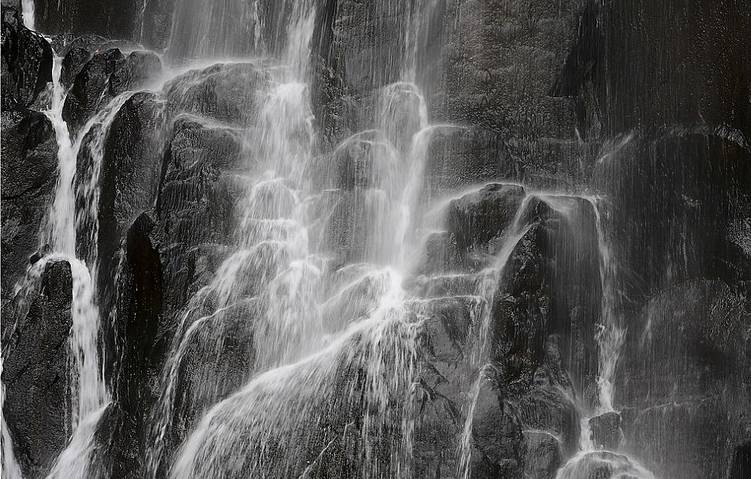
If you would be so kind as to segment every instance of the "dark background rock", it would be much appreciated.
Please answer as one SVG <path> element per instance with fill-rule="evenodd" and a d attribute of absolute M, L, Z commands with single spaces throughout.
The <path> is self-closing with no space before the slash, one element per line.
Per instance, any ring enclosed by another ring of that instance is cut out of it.
<path fill-rule="evenodd" d="M 63 58 L 61 68 L 61 76 L 60 80 L 63 86 L 68 90 L 73 84 L 76 77 L 81 70 L 92 57 L 91 53 L 87 48 L 76 46 L 70 48 Z"/>
<path fill-rule="evenodd" d="M 506 178 L 549 191 L 585 191 L 608 198 L 600 212 L 618 266 L 617 307 L 629 330 L 616 378 L 616 407 L 622 410 L 623 446 L 661 476 L 686 478 L 739 476 L 748 458 L 748 351 L 751 191 L 749 163 L 751 6 L 734 0 L 681 0 L 620 2 L 511 0 L 438 0 L 424 19 L 415 80 L 428 100 L 431 123 L 452 123 L 434 132 L 428 146 L 424 200 L 456 194 L 449 206 L 447 230 L 432 234 L 417 276 L 404 282 L 430 309 L 422 334 L 414 456 L 417 477 L 451 477 L 457 473 L 456 446 L 464 424 L 468 391 L 477 372 L 469 362 L 478 308 L 491 308 L 491 376 L 483 383 L 473 426 L 473 477 L 547 477 L 578 450 L 580 408 L 587 405 L 598 367 L 594 336 L 602 295 L 594 206 L 586 198 L 567 198 L 563 214 L 542 197 L 531 198 L 523 220 L 531 227 L 513 251 L 490 305 L 477 301 L 478 271 L 491 262 L 526 192 L 515 186 L 487 185 L 468 195 L 455 193 L 467 186 Z M 147 448 L 146 413 L 159 395 L 165 356 L 188 300 L 204 285 L 235 246 L 233 218 L 243 191 L 238 176 L 256 168 L 241 132 L 258 118 L 259 94 L 269 86 L 269 75 L 258 65 L 234 63 L 189 72 L 168 82 L 163 94 L 137 93 L 117 113 L 106 138 L 99 206 L 102 304 L 117 315 L 105 327 L 106 373 L 115 398 L 99 424 L 97 458 L 105 477 L 141 477 Z M 374 226 L 365 223 L 371 213 L 359 206 L 378 183 L 369 178 L 374 155 L 356 148 L 331 155 L 332 148 L 353 133 L 371 127 L 381 87 L 399 78 L 406 51 L 403 29 L 418 1 L 320 0 L 314 30 L 312 96 L 320 160 L 310 172 L 323 187 L 334 189 L 316 201 L 332 210 L 331 220 L 314 231 L 332 245 L 330 268 L 367 259 Z M 36 235 L 55 183 L 56 146 L 50 122 L 37 111 L 51 75 L 52 53 L 45 40 L 22 27 L 17 13 L 3 4 L 3 300 L 39 245 Z M 64 113 L 74 132 L 115 94 L 144 85 L 162 70 L 155 53 L 134 52 L 125 57 L 135 41 L 159 50 L 168 44 L 176 0 L 112 2 L 36 0 L 38 30 L 57 35 L 52 44 L 64 56 L 63 83 L 71 87 Z M 252 335 L 237 321 L 225 331 L 202 331 L 180 369 L 180 390 L 169 447 L 171 453 L 208 405 L 238 389 L 250 368 Z M 357 434 L 341 424 L 357 416 L 359 404 L 336 404 L 326 432 L 311 432 L 311 443 L 290 445 L 323 478 L 357 476 Z M 285 27 L 290 10 L 266 0 L 258 3 L 268 50 L 279 53 L 284 46 L 273 40 Z M 629 458 L 602 452 L 582 461 L 577 479 L 611 474 L 613 463 L 634 474 Z M 16 441 L 23 467 L 37 467 L 66 437 L 55 428 L 54 446 L 41 452 Z M 218 383 L 216 394 L 192 395 L 206 380 Z M 233 338 L 222 348 L 213 348 L 217 333 Z M 28 317 L 47 303 L 38 298 Z M 13 441 L 21 440 L 8 414 Z"/>
<path fill-rule="evenodd" d="M 95 114 L 98 108 L 102 106 L 102 93 L 106 91 L 110 76 L 120 65 L 124 61 L 124 57 L 120 50 L 115 48 L 101 53 L 97 53 L 85 64 L 76 77 L 72 87 L 68 92 L 63 110 L 63 118 L 69 126 L 71 133 L 75 133 L 85 124 L 87 120 Z"/>
<path fill-rule="evenodd" d="M 43 113 L 25 110 L 18 112 L 3 111 L 2 116 L 2 295 L 4 303 L 13 292 L 13 284 L 20 279 L 28 264 L 29 258 L 39 247 L 39 234 L 46 211 L 54 196 L 54 191 L 57 174 L 57 144 L 51 123 Z"/>
<path fill-rule="evenodd" d="M 130 53 L 112 74 L 109 80 L 109 89 L 110 95 L 115 96 L 129 90 L 134 90 L 144 87 L 149 80 L 155 80 L 162 71 L 162 66 L 160 58 L 154 53 L 149 51 L 135 51 Z"/>
<path fill-rule="evenodd" d="M 67 423 L 70 399 L 68 339 L 72 324 L 70 308 L 72 299 L 72 282 L 70 266 L 66 261 L 47 262 L 37 281 L 27 290 L 22 290 L 14 301 L 3 306 L 3 366 L 2 379 L 5 389 L 5 400 L 3 406 L 3 414 L 13 441 L 15 456 L 21 467 L 25 477 L 36 478 L 45 476 L 57 456 L 66 445 L 70 432 Z M 29 306 L 23 307 L 25 301 Z"/>
<path fill-rule="evenodd" d="M 3 111 L 22 109 L 29 107 L 52 79 L 52 62 L 53 52 L 46 40 L 38 34 L 27 29 L 22 23 L 19 10 L 2 5 L 2 107 Z"/>
<path fill-rule="evenodd" d="M 620 415 L 616 412 L 607 412 L 591 418 L 589 420 L 592 441 L 596 448 L 613 451 L 617 450 L 622 438 L 622 432 L 620 427 L 621 419 Z"/>

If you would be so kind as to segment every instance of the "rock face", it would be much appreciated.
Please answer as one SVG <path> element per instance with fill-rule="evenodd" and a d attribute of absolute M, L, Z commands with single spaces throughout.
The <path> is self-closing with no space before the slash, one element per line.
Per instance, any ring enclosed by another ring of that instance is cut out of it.
<path fill-rule="evenodd" d="M 35 0 L 37 25 L 62 57 L 61 83 L 68 89 L 63 115 L 74 137 L 116 97 L 122 102 L 83 136 L 76 169 L 78 256 L 96 260 L 102 365 L 112 400 L 96 426 L 91 475 L 115 478 L 167 477 L 184 442 L 198 433 L 197 460 L 208 476 L 333 477 L 398 476 L 444 478 L 594 479 L 630 477 L 702 478 L 747 477 L 751 456 L 748 329 L 751 322 L 751 103 L 751 5 L 733 0 L 636 0 L 625 2 L 510 0 L 316 0 L 313 24 L 288 25 L 301 1 L 93 0 Z M 4 412 L 17 456 L 27 478 L 43 477 L 73 432 L 66 429 L 69 372 L 66 348 L 71 326 L 71 281 L 68 263 L 47 259 L 39 234 L 57 182 L 56 132 L 41 109 L 52 70 L 52 47 L 43 37 L 21 26 L 18 9 L 2 4 L 2 263 Z M 327 286 L 314 297 L 321 311 L 302 311 L 330 328 L 315 355 L 264 376 L 261 357 L 278 294 L 297 295 L 308 274 Z M 385 214 L 393 187 L 418 170 L 413 201 L 426 222 L 413 225 L 417 253 L 399 262 L 399 277 L 390 284 L 367 268 L 397 269 L 388 249 L 399 221 Z M 598 377 L 603 371 L 601 327 L 617 320 L 626 332 L 614 372 L 614 411 L 587 419 L 594 451 L 580 451 L 582 419 L 597 408 Z M 279 88 L 285 74 L 273 59 L 238 59 L 182 65 L 190 57 L 283 56 L 287 28 L 312 33 L 308 82 Z M 403 331 L 358 331 L 339 343 L 334 332 L 397 303 L 386 291 L 398 288 L 399 308 L 416 337 L 414 346 Z M 291 158 L 271 157 L 257 131 L 292 137 L 307 149 L 305 169 L 282 179 L 276 169 Z M 231 285 L 233 301 L 224 305 L 213 282 L 224 267 L 246 278 Z M 311 99 L 294 130 L 279 132 L 293 95 Z M 293 237 L 297 220 L 306 224 L 306 253 L 290 253 L 274 227 Z M 247 226 L 244 215 L 254 189 L 265 208 Z M 395 355 L 407 343 L 415 371 Z M 135 43 L 159 52 L 134 50 Z"/>
<path fill-rule="evenodd" d="M 27 266 L 29 258 L 39 247 L 39 233 L 45 214 L 46 209 L 53 197 L 57 172 L 57 145 L 51 123 L 43 113 L 31 111 L 14 112 L 2 111 L 2 266 L 3 270 L 2 281 L 3 301 L 7 300 L 12 293 L 14 283 L 19 280 Z"/>
<path fill-rule="evenodd" d="M 592 440 L 596 448 L 611 450 L 617 450 L 622 438 L 622 434 L 620 426 L 621 422 L 621 418 L 619 414 L 615 412 L 608 412 L 589 419 L 589 424 Z"/>
<path fill-rule="evenodd" d="M 2 104 L 3 111 L 24 109 L 30 106 L 41 92 L 46 88 L 47 82 L 52 81 L 52 49 L 45 39 L 38 34 L 29 30 L 23 26 L 18 10 L 7 7 L 3 3 L 2 12 L 2 87 L 3 91 Z"/>
<path fill-rule="evenodd" d="M 63 118 L 68 124 L 71 130 L 76 131 L 82 127 L 90 117 L 94 115 L 102 103 L 103 94 L 108 86 L 109 78 L 123 61 L 124 57 L 119 49 L 112 49 L 96 54 L 82 67 L 66 97 L 65 105 L 63 109 Z"/>
<path fill-rule="evenodd" d="M 45 264 L 30 283 L 9 303 L 3 306 L 3 366 L 2 379 L 5 389 L 3 412 L 13 443 L 15 455 L 21 467 L 25 477 L 44 477 L 55 459 L 67 442 L 69 433 L 67 419 L 70 408 L 70 382 L 68 360 L 68 337 L 72 326 L 71 313 L 72 283 L 70 265 L 64 261 L 53 261 Z"/>

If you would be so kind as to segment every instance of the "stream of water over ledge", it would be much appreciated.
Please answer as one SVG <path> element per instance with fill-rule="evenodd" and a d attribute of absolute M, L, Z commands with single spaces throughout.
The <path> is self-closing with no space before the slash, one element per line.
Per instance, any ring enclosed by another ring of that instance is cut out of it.
<path fill-rule="evenodd" d="M 365 479 L 738 479 L 751 477 L 751 353 L 751 107 L 751 4 L 702 0 L 647 2 L 488 0 L 27 0 L 3 3 L 2 222 L 2 479 L 360 478 Z"/>

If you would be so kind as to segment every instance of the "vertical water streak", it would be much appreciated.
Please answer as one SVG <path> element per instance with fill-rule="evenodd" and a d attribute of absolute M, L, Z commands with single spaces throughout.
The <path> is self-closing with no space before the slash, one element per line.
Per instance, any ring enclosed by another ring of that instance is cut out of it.
<path fill-rule="evenodd" d="M 602 297 L 600 322 L 595 336 L 598 346 L 598 376 L 597 380 L 599 404 L 598 413 L 613 411 L 614 389 L 614 378 L 622 347 L 625 340 L 626 330 L 622 326 L 617 310 L 617 302 L 616 265 L 607 236 L 600 204 L 601 200 L 590 199 L 595 214 L 600 264 L 600 274 Z"/>
<path fill-rule="evenodd" d="M 35 30 L 35 7 L 34 0 L 22 0 L 21 4 L 22 10 L 22 18 L 24 26 L 30 30 Z"/>
<path fill-rule="evenodd" d="M 92 454 L 96 445 L 95 436 L 97 426 L 102 416 L 107 408 L 107 404 L 93 411 L 83 420 L 75 431 L 67 447 L 57 458 L 50 472 L 47 476 L 47 479 L 88 479 L 93 476 L 90 470 Z"/>
<path fill-rule="evenodd" d="M 179 61 L 189 59 L 212 58 L 243 57 L 253 53 L 260 35 L 260 26 L 257 22 L 258 0 L 178 0 L 175 5 L 170 35 L 166 51 L 168 57 Z"/>
<path fill-rule="evenodd" d="M 2 460 L 0 464 L 1 479 L 23 479 L 23 477 L 20 466 L 17 461 L 15 455 L 11 436 L 4 418 L 3 408 L 5 397 L 5 385 L 0 382 L 0 422 L 2 447 L 1 446 L 2 456 Z M 0 358 L 0 376 L 2 373 L 2 358 Z"/>
<path fill-rule="evenodd" d="M 76 160 L 77 152 L 74 147 L 67 125 L 62 116 L 62 112 L 65 101 L 66 93 L 65 88 L 60 81 L 63 57 L 55 55 L 53 59 L 53 90 L 51 108 L 44 113 L 50 120 L 54 129 L 58 146 L 58 176 L 55 191 L 55 196 L 47 220 L 46 230 L 41 237 L 41 246 L 48 244 L 54 251 L 75 257 L 75 243 L 76 239 L 75 224 L 75 197 L 73 189 L 73 185 L 76 168 Z"/>
<path fill-rule="evenodd" d="M 480 391 L 486 364 L 489 358 L 490 340 L 490 328 L 492 321 L 492 308 L 495 301 L 495 294 L 499 290 L 506 266 L 514 250 L 521 239 L 526 235 L 530 228 L 525 222 L 525 214 L 530 201 L 536 197 L 527 193 L 520 204 L 510 225 L 504 233 L 504 238 L 500 250 L 496 255 L 491 266 L 482 272 L 482 279 L 478 285 L 476 294 L 485 299 L 476 325 L 473 325 L 473 344 L 470 357 L 470 363 L 477 372 L 477 376 L 469 393 L 469 399 L 465 406 L 465 420 L 459 445 L 458 475 L 464 479 L 469 479 L 471 472 L 472 434 L 474 414 Z"/>

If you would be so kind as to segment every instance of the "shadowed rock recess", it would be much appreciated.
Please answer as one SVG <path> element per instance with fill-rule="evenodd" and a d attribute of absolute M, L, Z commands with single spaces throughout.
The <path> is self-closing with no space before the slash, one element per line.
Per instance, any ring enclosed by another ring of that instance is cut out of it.
<path fill-rule="evenodd" d="M 2 479 L 422 478 L 461 479 L 751 479 L 751 3 L 739 0 L 2 0 Z"/>

